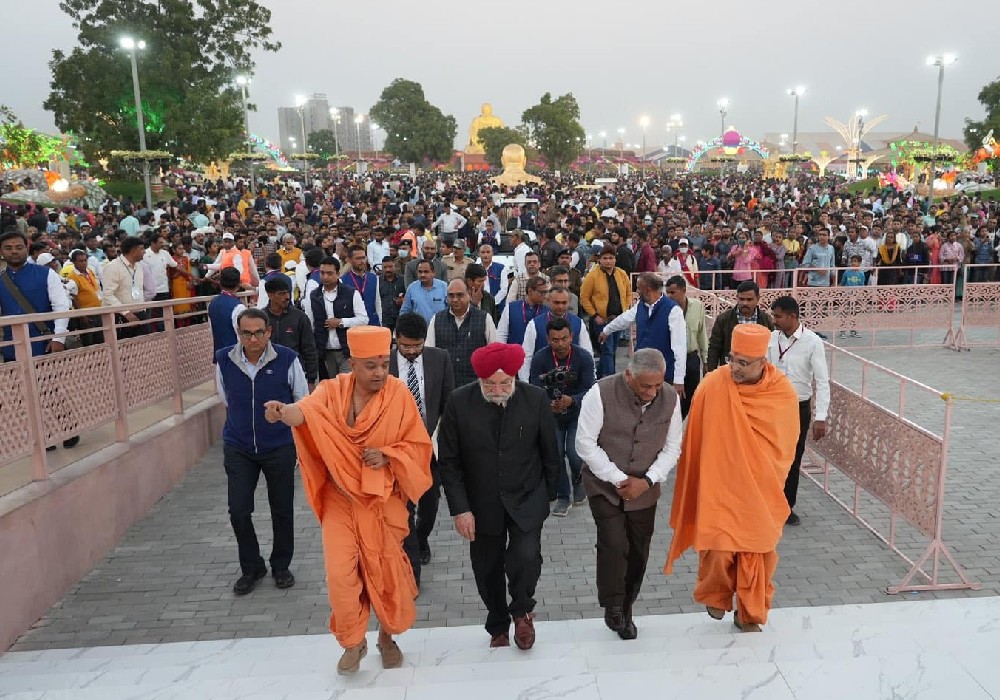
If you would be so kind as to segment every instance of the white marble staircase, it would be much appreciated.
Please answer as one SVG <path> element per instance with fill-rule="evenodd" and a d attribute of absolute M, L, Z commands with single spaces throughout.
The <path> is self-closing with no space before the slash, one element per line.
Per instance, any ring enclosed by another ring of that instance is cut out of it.
<path fill-rule="evenodd" d="M 406 656 L 404 668 L 382 671 L 372 634 L 369 653 L 356 677 L 342 678 L 334 672 L 340 650 L 331 636 L 300 636 L 8 653 L 0 657 L 0 697 L 6 700 L 233 699 L 250 700 L 426 700 L 628 699 L 711 698 L 864 700 L 868 698 L 974 700 L 1000 697 L 1000 597 L 919 602 L 911 599 L 892 604 L 776 609 L 763 633 L 739 634 L 728 618 L 716 623 L 705 614 L 638 617 L 639 639 L 621 642 L 599 619 L 537 623 L 537 647 L 525 653 L 514 648 L 491 650 L 482 627 L 414 629 L 398 640 Z"/>

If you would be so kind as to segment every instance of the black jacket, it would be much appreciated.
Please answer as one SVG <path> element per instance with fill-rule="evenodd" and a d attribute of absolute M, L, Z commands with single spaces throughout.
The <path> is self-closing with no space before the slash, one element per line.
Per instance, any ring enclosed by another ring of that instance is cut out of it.
<path fill-rule="evenodd" d="M 560 464 L 555 437 L 556 425 L 545 390 L 518 381 L 513 395 L 505 408 L 485 401 L 478 381 L 455 389 L 446 405 L 438 431 L 438 462 L 441 479 L 452 516 L 471 511 L 475 518 L 476 531 L 488 535 L 504 534 L 505 513 L 509 515 L 521 530 L 540 528 L 549 513 L 549 502 L 555 498 Z"/>
<path fill-rule="evenodd" d="M 316 347 L 312 328 L 308 318 L 303 311 L 291 305 L 279 316 L 274 314 L 268 305 L 263 309 L 269 318 L 269 324 L 272 328 L 271 337 L 271 342 L 294 350 L 299 356 L 307 381 L 311 384 L 316 383 L 318 375 L 318 353 Z"/>
<path fill-rule="evenodd" d="M 439 348 L 425 346 L 422 352 L 424 377 L 424 394 L 423 398 L 426 410 L 424 422 L 429 434 L 433 435 L 455 384 L 454 375 L 451 362 L 447 351 Z M 393 350 L 390 356 L 390 374 L 406 382 L 406 377 L 399 374 L 398 350 Z"/>

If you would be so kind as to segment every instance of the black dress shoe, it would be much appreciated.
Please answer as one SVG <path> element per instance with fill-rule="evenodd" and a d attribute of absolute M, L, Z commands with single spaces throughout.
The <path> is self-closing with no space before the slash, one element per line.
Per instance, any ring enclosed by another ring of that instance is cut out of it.
<path fill-rule="evenodd" d="M 620 638 L 624 640 L 633 640 L 637 638 L 637 628 L 632 619 L 628 618 L 623 623 L 621 627 L 617 631 Z"/>
<path fill-rule="evenodd" d="M 252 591 L 260 580 L 268 573 L 265 567 L 254 572 L 242 575 L 234 585 L 233 590 L 235 595 L 245 595 Z"/>
<path fill-rule="evenodd" d="M 612 631 L 619 632 L 625 622 L 624 614 L 621 607 L 612 606 L 605 609 L 604 621 L 607 627 Z"/>
<path fill-rule="evenodd" d="M 432 557 L 431 552 L 429 545 L 425 543 L 420 546 L 420 551 L 419 558 L 421 565 L 426 565 L 430 563 Z"/>
<path fill-rule="evenodd" d="M 798 515 L 793 512 L 791 512 L 786 521 L 786 525 L 792 526 L 796 526 L 800 525 L 800 519 Z"/>
<path fill-rule="evenodd" d="M 52 445 L 45 448 L 46 452 L 50 452 L 55 450 L 57 449 L 55 445 Z"/>
<path fill-rule="evenodd" d="M 73 448 L 78 444 L 80 440 L 80 436 L 74 436 L 62 442 L 64 448 Z"/>
<path fill-rule="evenodd" d="M 282 569 L 284 570 L 273 571 L 273 576 L 276 588 L 285 589 L 293 587 L 295 584 L 295 576 L 287 569 Z"/>

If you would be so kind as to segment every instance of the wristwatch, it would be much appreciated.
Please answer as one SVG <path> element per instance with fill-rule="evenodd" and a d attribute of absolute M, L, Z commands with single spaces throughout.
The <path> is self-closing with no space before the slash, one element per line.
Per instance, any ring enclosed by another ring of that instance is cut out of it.
<path fill-rule="evenodd" d="M 648 485 L 651 488 L 654 484 L 654 483 L 650 478 L 648 475 L 643 475 L 642 478 Z"/>

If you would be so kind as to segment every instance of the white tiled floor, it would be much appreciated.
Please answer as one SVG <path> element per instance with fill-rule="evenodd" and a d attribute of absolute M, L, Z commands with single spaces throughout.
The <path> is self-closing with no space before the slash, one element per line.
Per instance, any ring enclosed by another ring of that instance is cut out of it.
<path fill-rule="evenodd" d="M 638 618 L 639 639 L 622 642 L 597 619 L 538 623 L 535 650 L 489 649 L 487 634 L 479 627 L 415 629 L 399 638 L 407 661 L 402 669 L 382 671 L 373 638 L 361 671 L 352 678 L 337 677 L 334 667 L 341 651 L 331 636 L 309 636 L 9 653 L 0 658 L 0 696 L 6 700 L 228 699 L 363 700 L 490 700 L 666 698 L 827 699 L 1000 700 L 1000 681 L 996 672 L 1000 651 L 1000 597 L 776 610 L 762 634 L 739 634 L 728 621 L 716 622 L 701 614 Z"/>

